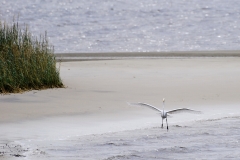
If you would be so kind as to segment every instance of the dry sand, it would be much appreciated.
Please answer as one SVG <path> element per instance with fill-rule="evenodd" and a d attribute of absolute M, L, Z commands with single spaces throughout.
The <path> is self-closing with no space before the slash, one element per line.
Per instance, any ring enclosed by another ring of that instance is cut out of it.
<path fill-rule="evenodd" d="M 161 118 L 153 111 L 147 108 L 128 106 L 126 102 L 145 102 L 157 106 L 162 107 L 162 98 L 166 98 L 166 109 L 171 109 L 183 107 L 187 107 L 201 111 L 204 113 L 199 115 L 183 114 L 175 115 L 169 119 L 170 131 L 173 124 L 181 124 L 203 119 L 211 119 L 225 117 L 232 115 L 240 115 L 240 97 L 240 58 L 218 58 L 169 58 L 147 59 L 108 60 L 96 61 L 65 62 L 61 63 L 61 76 L 66 88 L 60 89 L 51 89 L 39 91 L 32 91 L 20 94 L 1 95 L 0 98 L 0 147 L 6 144 L 11 145 L 14 149 L 14 142 L 23 143 L 23 141 L 39 140 L 65 139 L 71 138 L 75 136 L 79 136 L 138 129 L 153 126 L 159 126 L 161 122 Z M 4 150 L 6 158 L 12 153 L 5 149 Z M 22 150 L 19 155 L 24 154 Z"/>

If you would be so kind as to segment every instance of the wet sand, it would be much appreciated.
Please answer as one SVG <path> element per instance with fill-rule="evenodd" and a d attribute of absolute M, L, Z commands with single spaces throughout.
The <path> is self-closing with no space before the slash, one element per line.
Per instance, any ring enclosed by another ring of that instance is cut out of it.
<path fill-rule="evenodd" d="M 140 155 L 140 150 L 146 150 L 146 148 L 133 148 L 134 151 L 130 153 L 131 148 L 142 144 L 138 143 L 121 147 L 125 150 L 117 152 L 108 151 L 99 153 L 103 156 L 95 155 L 93 150 L 104 148 L 93 138 L 94 136 L 101 137 L 108 136 L 108 138 L 97 138 L 103 144 L 108 143 L 107 139 L 129 141 L 135 137 L 141 139 L 148 134 L 155 136 L 168 136 L 169 144 L 170 149 L 176 143 L 180 143 L 181 133 L 180 126 L 193 127 L 193 134 L 188 135 L 193 138 L 195 133 L 200 130 L 205 130 L 204 126 L 198 123 L 203 121 L 208 126 L 206 132 L 211 133 L 211 127 L 215 126 L 210 120 L 215 120 L 224 126 L 230 125 L 229 118 L 233 117 L 234 123 L 238 123 L 240 112 L 238 109 L 240 104 L 240 58 L 227 57 L 223 58 L 217 57 L 205 57 L 185 58 L 187 57 L 170 58 L 164 58 L 154 59 L 136 59 L 66 62 L 61 63 L 61 76 L 66 87 L 62 89 L 53 89 L 38 91 L 32 91 L 20 94 L 0 95 L 0 110 L 1 114 L 0 121 L 0 158 L 12 158 L 10 157 L 25 156 L 34 159 L 102 159 L 112 157 L 112 159 L 126 159 L 128 158 L 115 157 L 125 152 L 127 156 L 135 153 L 145 159 L 152 159 L 144 155 Z M 199 115 L 184 113 L 174 115 L 168 120 L 170 129 L 168 133 L 164 127 L 164 129 L 159 128 L 161 121 L 160 115 L 147 108 L 128 106 L 126 102 L 145 102 L 162 108 L 162 97 L 166 98 L 166 109 L 171 109 L 183 107 L 187 107 L 202 111 Z M 91 144 L 87 147 L 85 136 L 89 136 L 91 140 Z M 203 142 L 200 137 L 198 143 L 205 144 L 203 135 Z M 146 140 L 145 145 L 151 144 L 151 140 Z M 189 129 L 182 136 L 187 137 Z M 153 151 L 146 154 L 154 155 Z M 165 152 L 171 152 L 168 147 Z M 155 145 L 161 146 L 160 142 Z M 171 138 L 176 140 L 170 141 Z M 235 156 L 240 154 L 234 153 Z M 220 132 L 215 128 L 216 132 Z M 192 147 L 187 146 L 188 149 Z"/>
<path fill-rule="evenodd" d="M 221 51 L 222 50 L 218 51 L 185 51 L 157 52 L 119 52 L 89 53 L 57 53 L 55 54 L 58 61 L 66 62 L 73 61 L 78 61 L 107 60 L 137 59 L 149 59 L 168 58 L 174 58 L 178 57 L 180 58 L 184 58 L 201 57 L 199 58 L 208 57 L 240 57 L 240 51 L 236 50 L 225 51 L 227 50 Z"/>

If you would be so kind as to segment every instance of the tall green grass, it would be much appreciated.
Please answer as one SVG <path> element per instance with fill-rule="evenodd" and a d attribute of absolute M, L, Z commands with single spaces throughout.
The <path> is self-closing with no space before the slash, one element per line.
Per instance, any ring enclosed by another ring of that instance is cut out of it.
<path fill-rule="evenodd" d="M 0 93 L 12 93 L 35 89 L 43 89 L 48 88 L 63 87 L 62 81 L 61 81 L 59 73 L 59 68 L 56 68 L 56 62 L 54 54 L 54 48 L 48 44 L 46 32 L 44 36 L 40 36 L 39 40 L 36 38 L 32 37 L 26 26 L 22 30 L 19 26 L 17 22 L 13 21 L 13 24 L 9 25 L 5 22 L 0 22 Z"/>

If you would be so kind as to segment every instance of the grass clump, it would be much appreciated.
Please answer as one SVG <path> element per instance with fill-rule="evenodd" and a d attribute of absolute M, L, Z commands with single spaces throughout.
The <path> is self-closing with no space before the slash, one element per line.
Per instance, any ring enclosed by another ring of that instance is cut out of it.
<path fill-rule="evenodd" d="M 48 44 L 46 32 L 44 36 L 40 36 L 40 40 L 31 36 L 31 34 L 25 26 L 25 29 L 20 29 L 17 22 L 13 21 L 13 24 L 9 25 L 5 22 L 0 22 L 0 93 L 14 93 L 23 91 L 27 90 L 38 89 L 52 88 L 59 87 L 63 87 L 63 85 L 59 75 L 59 69 L 56 68 L 56 61 L 53 47 Z"/>

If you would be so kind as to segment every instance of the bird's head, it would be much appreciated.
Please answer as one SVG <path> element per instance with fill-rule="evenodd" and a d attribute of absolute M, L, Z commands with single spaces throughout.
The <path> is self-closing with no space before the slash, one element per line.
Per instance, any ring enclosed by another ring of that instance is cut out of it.
<path fill-rule="evenodd" d="M 165 98 L 163 98 L 163 102 L 165 102 Z"/>

